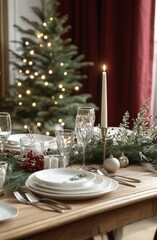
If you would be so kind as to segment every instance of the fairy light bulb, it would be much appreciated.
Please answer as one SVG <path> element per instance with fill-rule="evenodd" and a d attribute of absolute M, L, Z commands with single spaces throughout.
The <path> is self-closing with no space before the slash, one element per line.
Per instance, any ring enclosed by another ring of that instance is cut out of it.
<path fill-rule="evenodd" d="M 41 127 L 41 123 L 39 121 L 37 124 L 37 127 Z"/>
<path fill-rule="evenodd" d="M 34 75 L 30 75 L 30 78 L 33 79 L 34 79 Z"/>
<path fill-rule="evenodd" d="M 42 48 L 43 46 L 43 44 L 38 45 Z"/>
<path fill-rule="evenodd" d="M 33 107 L 36 107 L 36 103 L 34 101 L 32 104 Z"/>
<path fill-rule="evenodd" d="M 45 40 L 49 38 L 48 37 L 47 35 L 44 35 L 44 38 Z"/>
<path fill-rule="evenodd" d="M 46 44 L 48 45 L 46 46 L 51 47 L 52 44 L 50 42 Z"/>
<path fill-rule="evenodd" d="M 58 102 L 56 101 L 53 103 L 56 105 L 58 105 Z"/>
<path fill-rule="evenodd" d="M 26 63 L 27 61 L 27 59 L 23 59 L 23 62 Z"/>
<path fill-rule="evenodd" d="M 24 72 L 27 74 L 31 73 L 30 72 L 28 69 Z"/>
<path fill-rule="evenodd" d="M 38 33 L 37 35 L 37 39 L 38 37 L 39 39 L 43 37 L 43 33 Z"/>
<path fill-rule="evenodd" d="M 79 87 L 77 86 L 76 85 L 74 89 L 77 91 L 79 90 Z"/>
<path fill-rule="evenodd" d="M 18 82 L 17 85 L 20 86 L 23 84 L 20 82 Z"/>
<path fill-rule="evenodd" d="M 19 93 L 18 98 L 22 98 L 22 95 L 20 94 Z"/>
<path fill-rule="evenodd" d="M 61 126 L 65 126 L 65 123 L 63 122 L 62 121 Z"/>
<path fill-rule="evenodd" d="M 18 72 L 21 74 L 22 72 L 22 70 L 20 68 Z"/>
<path fill-rule="evenodd" d="M 26 94 L 30 95 L 29 94 L 32 92 L 30 90 L 26 90 Z"/>
<path fill-rule="evenodd" d="M 27 45 L 28 47 L 29 43 L 28 40 L 27 42 L 26 40 L 25 45 Z"/>
<path fill-rule="evenodd" d="M 47 23 L 44 22 L 43 25 L 45 28 L 47 25 Z"/>
<path fill-rule="evenodd" d="M 61 123 L 62 123 L 62 119 L 58 119 L 58 122 Z"/>
<path fill-rule="evenodd" d="M 51 70 L 49 70 L 48 73 L 51 74 L 54 72 Z"/>
<path fill-rule="evenodd" d="M 65 88 L 62 88 L 62 92 L 65 92 Z"/>
<path fill-rule="evenodd" d="M 34 50 L 31 50 L 30 53 L 32 55 L 34 55 Z"/>
<path fill-rule="evenodd" d="M 60 66 L 64 66 L 64 63 L 62 62 L 61 61 Z"/>
<path fill-rule="evenodd" d="M 37 76 L 38 76 L 38 72 L 35 72 L 34 75 Z"/>
<path fill-rule="evenodd" d="M 46 135 L 49 136 L 50 134 L 50 132 L 46 132 Z"/>
<path fill-rule="evenodd" d="M 50 17 L 50 21 L 53 21 L 53 17 Z"/>
<path fill-rule="evenodd" d="M 47 86 L 48 86 L 48 82 L 45 82 L 44 85 Z"/>
<path fill-rule="evenodd" d="M 41 78 L 42 79 L 44 80 L 46 78 L 45 75 L 42 75 Z"/>
<path fill-rule="evenodd" d="M 24 129 L 27 129 L 29 127 L 26 125 L 24 125 Z"/>
<path fill-rule="evenodd" d="M 22 102 L 17 103 L 20 105 L 18 106 L 22 106 Z"/>
<path fill-rule="evenodd" d="M 65 77 L 67 74 L 67 72 L 64 72 Z"/>
<path fill-rule="evenodd" d="M 34 63 L 31 61 L 29 61 L 29 65 L 32 65 Z"/>
<path fill-rule="evenodd" d="M 62 88 L 64 86 L 61 84 L 59 84 L 59 88 Z"/>
<path fill-rule="evenodd" d="M 63 95 L 59 95 L 59 98 L 62 99 L 63 99 Z"/>

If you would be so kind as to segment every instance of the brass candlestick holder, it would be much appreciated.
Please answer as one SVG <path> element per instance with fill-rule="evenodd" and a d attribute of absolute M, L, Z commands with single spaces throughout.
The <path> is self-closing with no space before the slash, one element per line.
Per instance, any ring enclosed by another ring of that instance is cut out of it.
<path fill-rule="evenodd" d="M 106 158 L 106 140 L 107 132 L 107 128 L 101 128 L 102 140 L 103 147 L 102 145 L 103 149 L 103 164 L 104 166 L 104 162 Z"/>

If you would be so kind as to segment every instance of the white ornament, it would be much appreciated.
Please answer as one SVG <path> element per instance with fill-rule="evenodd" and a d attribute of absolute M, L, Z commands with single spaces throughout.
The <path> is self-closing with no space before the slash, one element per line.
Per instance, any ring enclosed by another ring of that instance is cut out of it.
<path fill-rule="evenodd" d="M 111 156 L 109 158 L 105 159 L 104 164 L 104 168 L 106 171 L 114 173 L 115 172 L 120 168 L 120 163 L 118 159 L 113 157 L 113 155 L 109 155 Z"/>

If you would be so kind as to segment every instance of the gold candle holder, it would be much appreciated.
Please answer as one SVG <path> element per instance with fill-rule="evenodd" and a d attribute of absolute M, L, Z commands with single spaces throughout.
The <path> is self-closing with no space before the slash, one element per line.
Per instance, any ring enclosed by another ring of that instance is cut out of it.
<path fill-rule="evenodd" d="M 101 128 L 102 140 L 103 147 L 102 145 L 103 149 L 103 164 L 104 166 L 104 162 L 106 158 L 106 140 L 107 132 L 107 128 Z"/>

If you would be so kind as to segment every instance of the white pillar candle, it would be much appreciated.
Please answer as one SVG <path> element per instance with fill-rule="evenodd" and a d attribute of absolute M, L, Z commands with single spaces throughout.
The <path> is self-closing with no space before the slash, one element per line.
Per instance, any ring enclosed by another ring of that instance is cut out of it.
<path fill-rule="evenodd" d="M 107 105 L 107 78 L 105 69 L 106 69 L 105 65 L 103 66 L 102 79 L 102 89 L 101 104 L 101 128 L 107 128 L 108 126 L 108 115 L 107 110 L 108 112 Z"/>

